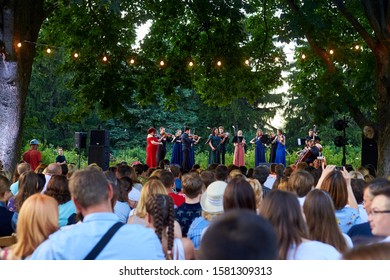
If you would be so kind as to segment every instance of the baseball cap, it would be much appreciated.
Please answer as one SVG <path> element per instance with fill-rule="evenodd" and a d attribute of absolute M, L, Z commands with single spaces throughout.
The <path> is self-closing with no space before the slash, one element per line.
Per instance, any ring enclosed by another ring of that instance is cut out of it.
<path fill-rule="evenodd" d="M 39 143 L 37 139 L 34 139 L 30 141 L 30 145 L 38 145 Z"/>

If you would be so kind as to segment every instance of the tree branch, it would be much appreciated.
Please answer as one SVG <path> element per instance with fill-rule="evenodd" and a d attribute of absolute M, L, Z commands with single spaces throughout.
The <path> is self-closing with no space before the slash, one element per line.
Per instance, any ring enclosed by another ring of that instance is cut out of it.
<path fill-rule="evenodd" d="M 382 41 L 384 39 L 382 35 L 383 35 L 382 31 L 381 26 L 376 17 L 373 5 L 374 1 L 368 0 L 362 0 L 362 3 L 364 7 L 369 22 L 374 31 L 374 34 L 378 37 L 376 38 Z M 375 47 L 375 43 L 369 43 L 368 39 L 367 37 L 371 38 L 371 41 L 374 41 L 372 37 L 365 31 L 363 27 L 360 28 L 362 29 L 368 34 L 363 36 L 363 35 L 357 27 L 349 20 L 347 16 L 345 16 L 352 24 L 353 26 L 359 33 L 373 51 Z M 342 12 L 343 13 L 342 9 L 338 7 L 341 13 Z M 339 0 L 337 1 L 334 2 L 344 2 Z M 344 3 L 341 4 L 343 5 L 345 9 Z M 338 6 L 337 3 L 336 6 Z"/>
<path fill-rule="evenodd" d="M 331 58 L 327 52 L 321 47 L 317 43 L 309 32 L 307 26 L 311 26 L 308 20 L 306 20 L 306 16 L 302 13 L 299 7 L 295 4 L 294 0 L 285 0 L 292 11 L 292 12 L 296 14 L 302 18 L 305 19 L 305 26 L 301 26 L 310 46 L 316 55 L 322 59 L 322 60 L 325 64 L 328 70 L 328 72 L 332 74 L 336 72 L 336 69 Z"/>
<path fill-rule="evenodd" d="M 348 20 L 363 39 L 367 44 L 371 50 L 374 50 L 376 46 L 376 43 L 374 39 L 364 28 L 360 23 L 347 9 L 344 4 L 344 0 L 333 0 L 333 2 L 342 15 Z M 377 29 L 380 30 L 380 26 L 378 22 L 375 19 L 374 21 L 375 17 L 373 10 L 372 9 L 372 4 L 371 0 L 363 0 L 363 5 L 366 6 L 367 16 L 372 26 Z"/>

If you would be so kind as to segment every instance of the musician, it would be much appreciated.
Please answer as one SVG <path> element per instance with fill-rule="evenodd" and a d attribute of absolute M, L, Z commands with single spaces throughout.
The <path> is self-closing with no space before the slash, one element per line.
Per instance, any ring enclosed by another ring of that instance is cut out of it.
<path fill-rule="evenodd" d="M 265 155 L 264 139 L 262 130 L 260 129 L 258 129 L 256 135 L 256 137 L 249 142 L 256 145 L 255 150 L 255 167 L 259 166 L 260 164 L 266 162 Z"/>
<path fill-rule="evenodd" d="M 166 147 L 167 141 L 170 141 L 171 139 L 170 134 L 166 133 L 165 129 L 164 127 L 160 127 L 160 131 L 159 140 L 162 144 L 158 146 L 157 158 L 157 162 L 159 165 L 161 161 L 165 159 L 166 153 Z"/>
<path fill-rule="evenodd" d="M 182 133 L 181 129 L 177 130 L 174 137 L 172 141 L 174 143 L 173 145 L 171 158 L 170 163 L 172 165 L 176 164 L 177 165 L 181 166 L 182 164 L 183 159 L 182 152 L 182 147 L 181 143 L 182 141 L 181 139 Z"/>
<path fill-rule="evenodd" d="M 195 156 L 194 145 L 198 144 L 199 141 L 201 137 L 197 135 L 191 134 L 189 136 L 191 140 L 191 144 L 190 157 L 190 163 L 191 169 L 192 169 L 195 163 Z"/>
<path fill-rule="evenodd" d="M 182 172 L 183 174 L 188 172 L 191 170 L 190 159 L 190 154 L 192 142 L 191 138 L 189 136 L 190 132 L 190 128 L 189 127 L 185 127 L 184 132 L 181 138 L 182 144 L 183 159 L 182 166 Z"/>
<path fill-rule="evenodd" d="M 286 166 L 286 149 L 285 145 L 286 143 L 286 139 L 284 135 L 283 136 L 283 131 L 280 129 L 278 129 L 276 138 L 274 140 L 277 144 L 275 160 L 275 163 L 280 164 L 284 164 L 282 165 Z"/>
<path fill-rule="evenodd" d="M 309 156 L 307 157 L 306 162 L 309 165 L 313 165 L 313 163 L 317 158 L 320 155 L 320 151 L 318 147 L 315 142 L 315 140 L 311 139 L 307 141 L 309 146 L 307 150 L 310 150 Z"/>
<path fill-rule="evenodd" d="M 219 145 L 221 141 L 221 138 L 218 137 L 218 130 L 216 127 L 212 128 L 212 129 L 207 142 L 210 148 L 209 158 L 208 162 L 208 166 L 214 163 L 218 163 L 219 164 L 220 162 Z"/>
<path fill-rule="evenodd" d="M 276 137 L 275 133 L 272 130 L 270 133 L 270 138 L 269 140 L 271 144 L 270 154 L 270 158 L 269 162 L 271 163 L 275 163 L 276 153 L 277 148 L 278 144 L 275 139 Z"/>
<path fill-rule="evenodd" d="M 158 146 L 162 145 L 162 144 L 159 139 L 155 136 L 156 132 L 155 128 L 152 127 L 148 129 L 147 133 L 148 133 L 147 137 L 146 158 L 146 163 L 150 168 L 154 168 L 158 166 L 157 163 L 157 154 Z"/>
<path fill-rule="evenodd" d="M 241 130 L 238 130 L 237 134 L 238 135 L 234 137 L 233 142 L 235 147 L 234 152 L 234 157 L 233 164 L 239 167 L 241 166 L 245 166 L 245 149 L 246 141 Z"/>
<path fill-rule="evenodd" d="M 224 128 L 223 126 L 219 126 L 219 136 L 221 139 L 221 141 L 219 145 L 219 151 L 221 160 L 221 164 L 225 164 L 226 144 L 227 145 L 229 141 L 228 134 L 229 133 L 224 133 Z"/>
<path fill-rule="evenodd" d="M 319 137 L 314 129 L 309 129 L 308 135 L 306 137 L 305 143 L 308 148 L 309 143 L 309 139 L 310 141 L 311 139 L 315 141 L 315 143 L 319 143 L 321 141 L 320 137 Z"/>

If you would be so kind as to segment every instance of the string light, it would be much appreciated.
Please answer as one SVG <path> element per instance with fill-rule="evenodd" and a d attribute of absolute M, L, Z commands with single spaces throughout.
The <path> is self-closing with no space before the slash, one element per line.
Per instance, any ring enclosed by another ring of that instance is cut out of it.
<path fill-rule="evenodd" d="M 164 66 L 165 64 L 165 63 L 162 59 L 160 62 L 160 66 Z"/>
<path fill-rule="evenodd" d="M 360 48 L 359 44 L 358 46 L 357 44 L 355 47 L 356 50 L 359 50 Z"/>
<path fill-rule="evenodd" d="M 47 48 L 46 52 L 49 54 L 53 51 L 49 48 Z"/>
<path fill-rule="evenodd" d="M 129 64 L 134 64 L 135 62 L 135 61 L 132 57 L 129 62 L 131 63 Z"/>
<path fill-rule="evenodd" d="M 245 65 L 249 66 L 250 62 L 247 58 L 245 61 Z"/>
<path fill-rule="evenodd" d="M 191 60 L 188 65 L 191 67 L 193 67 L 194 64 Z"/>
<path fill-rule="evenodd" d="M 306 58 L 306 55 L 304 54 L 302 54 L 301 58 L 304 59 Z"/>
<path fill-rule="evenodd" d="M 217 60 L 217 66 L 219 66 L 219 68 L 222 64 L 223 63 L 219 60 L 218 62 Z"/>
<path fill-rule="evenodd" d="M 334 50 L 332 49 L 328 52 L 332 55 L 334 54 Z"/>
<path fill-rule="evenodd" d="M 108 60 L 107 56 L 103 56 L 102 60 L 105 62 L 109 61 Z"/>
<path fill-rule="evenodd" d="M 77 59 L 79 56 L 79 54 L 78 53 L 75 53 L 74 52 L 73 57 Z"/>
<path fill-rule="evenodd" d="M 20 41 L 17 45 L 18 48 L 21 48 L 22 47 L 22 43 Z"/>

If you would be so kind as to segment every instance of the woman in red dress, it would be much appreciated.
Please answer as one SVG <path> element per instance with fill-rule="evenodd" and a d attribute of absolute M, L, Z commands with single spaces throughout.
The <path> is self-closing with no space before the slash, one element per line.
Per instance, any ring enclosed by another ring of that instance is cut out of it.
<path fill-rule="evenodd" d="M 234 157 L 233 164 L 240 167 L 241 166 L 245 166 L 245 149 L 246 141 L 242 134 L 242 132 L 240 129 L 237 133 L 237 136 L 233 140 L 235 148 L 234 151 Z"/>
<path fill-rule="evenodd" d="M 149 128 L 148 131 L 147 139 L 146 156 L 146 163 L 149 167 L 150 168 L 154 168 L 158 166 L 157 163 L 157 155 L 158 145 L 162 144 L 157 137 L 155 137 L 156 132 L 156 128 Z"/>

